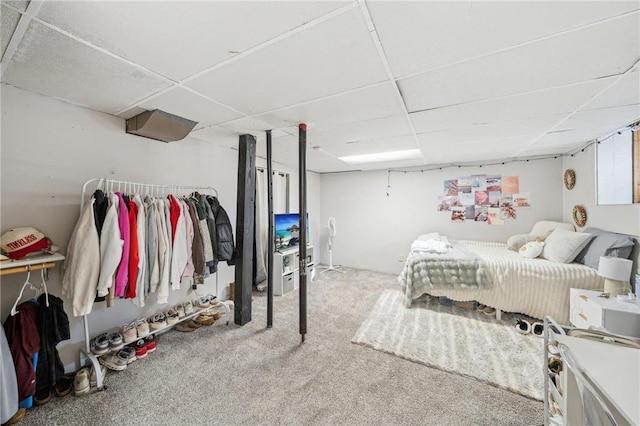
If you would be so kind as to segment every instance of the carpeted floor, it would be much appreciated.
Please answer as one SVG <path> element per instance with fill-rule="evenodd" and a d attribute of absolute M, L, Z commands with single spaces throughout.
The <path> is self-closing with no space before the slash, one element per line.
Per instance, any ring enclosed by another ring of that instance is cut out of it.
<path fill-rule="evenodd" d="M 367 424 L 534 425 L 543 423 L 542 403 L 467 377 L 449 373 L 351 343 L 351 339 L 371 311 L 384 289 L 398 289 L 395 275 L 348 269 L 345 275 L 334 272 L 319 277 L 309 285 L 308 330 L 306 342 L 301 346 L 298 331 L 298 292 L 275 298 L 274 329 L 266 329 L 266 293 L 255 293 L 253 321 L 243 327 L 220 324 L 190 333 L 169 332 L 160 336 L 157 351 L 130 365 L 124 372 L 110 372 L 105 379 L 108 390 L 79 397 L 54 398 L 49 404 L 29 410 L 23 424 L 117 424 L 121 425 L 178 424 L 323 424 Z"/>

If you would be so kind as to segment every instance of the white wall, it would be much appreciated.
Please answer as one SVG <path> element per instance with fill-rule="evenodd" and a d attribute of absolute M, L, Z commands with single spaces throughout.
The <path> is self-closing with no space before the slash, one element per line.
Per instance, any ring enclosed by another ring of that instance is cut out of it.
<path fill-rule="evenodd" d="M 32 226 L 42 231 L 65 251 L 71 233 L 79 214 L 81 184 L 90 178 L 101 177 L 132 181 L 184 185 L 213 186 L 217 189 L 221 203 L 229 215 L 235 230 L 238 151 L 189 138 L 169 144 L 126 134 L 124 130 L 124 120 L 2 85 L 1 90 L 2 110 L 1 137 L 1 232 L 20 226 Z M 117 300 L 114 308 L 107 309 L 103 303 L 96 304 L 90 319 L 90 335 L 119 326 L 134 319 L 146 317 L 161 309 L 167 309 L 170 305 L 157 306 L 153 294 L 146 308 L 138 308 L 128 300 Z M 71 318 L 71 340 L 59 345 L 60 355 L 68 370 L 74 368 L 84 337 L 81 318 Z M 26 276 L 19 274 L 3 277 L 0 289 L 0 318 L 5 320 Z M 317 236 L 320 199 L 319 194 L 320 178 L 311 172 L 308 176 L 309 194 L 308 201 L 312 242 Z M 219 272 L 207 280 L 202 293 L 215 293 L 217 278 L 222 298 L 227 298 L 227 285 L 234 280 L 234 269 L 221 262 Z M 169 303 L 173 304 L 197 297 L 188 287 L 170 294 Z M 278 164 L 274 168 L 291 173 L 293 198 L 290 205 L 297 206 L 297 173 L 295 169 Z M 61 296 L 60 267 L 52 271 L 48 286 L 51 293 Z M 70 301 L 64 298 L 66 311 L 70 313 Z"/>
<path fill-rule="evenodd" d="M 563 164 L 564 169 L 572 168 L 576 175 L 576 185 L 571 191 L 563 187 L 563 216 L 566 221 L 572 221 L 572 207 L 579 204 L 585 207 L 587 215 L 586 227 L 598 227 L 609 231 L 640 236 L 640 204 L 628 205 L 597 205 L 596 194 L 595 157 L 596 145 L 592 145 L 583 152 L 578 152 L 572 157 L 564 157 Z"/>
<path fill-rule="evenodd" d="M 328 217 L 335 216 L 337 223 L 337 234 L 333 246 L 334 264 L 394 273 L 398 273 L 403 265 L 399 260 L 400 256 L 406 256 L 413 240 L 420 234 L 434 231 L 456 239 L 469 239 L 506 242 L 508 237 L 517 233 L 528 233 L 537 220 L 562 220 L 562 161 L 550 159 L 493 166 L 466 168 L 450 168 L 419 173 L 391 173 L 390 196 L 386 197 L 387 171 L 321 174 L 321 226 L 327 223 Z M 438 196 L 443 194 L 443 180 L 467 176 L 473 174 L 519 175 L 520 180 L 520 192 L 530 192 L 531 210 L 518 210 L 518 219 L 505 221 L 505 225 L 501 226 L 482 223 L 452 223 L 448 214 L 436 210 Z M 328 259 L 325 227 L 321 231 L 321 259 L 326 263 Z"/>

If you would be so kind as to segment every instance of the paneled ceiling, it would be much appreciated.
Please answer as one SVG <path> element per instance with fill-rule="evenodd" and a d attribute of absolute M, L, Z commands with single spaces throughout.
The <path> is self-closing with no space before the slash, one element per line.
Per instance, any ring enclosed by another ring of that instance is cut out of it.
<path fill-rule="evenodd" d="M 411 1 L 53 1 L 1 1 L 2 83 L 123 118 L 131 117 L 144 110 L 159 109 L 199 122 L 190 136 L 213 144 L 236 148 L 239 134 L 250 133 L 258 137 L 258 155 L 264 155 L 265 130 L 273 129 L 275 161 L 297 165 L 297 124 L 308 124 L 308 169 L 319 172 L 380 169 L 554 155 L 569 152 L 640 119 L 640 1 Z M 422 158 L 351 165 L 339 157 L 380 153 L 419 148 Z"/>

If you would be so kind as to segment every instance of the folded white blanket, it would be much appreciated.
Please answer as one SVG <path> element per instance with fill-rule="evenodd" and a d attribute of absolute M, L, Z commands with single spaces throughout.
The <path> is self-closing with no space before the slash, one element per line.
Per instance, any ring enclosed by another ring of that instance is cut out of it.
<path fill-rule="evenodd" d="M 412 252 L 417 253 L 438 253 L 443 254 L 447 252 L 451 246 L 448 242 L 432 239 L 427 240 L 417 240 L 413 242 L 411 248 Z"/>

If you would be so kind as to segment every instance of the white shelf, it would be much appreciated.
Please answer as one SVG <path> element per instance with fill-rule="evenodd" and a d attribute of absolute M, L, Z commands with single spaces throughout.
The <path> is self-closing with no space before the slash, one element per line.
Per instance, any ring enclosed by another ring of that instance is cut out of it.
<path fill-rule="evenodd" d="M 0 270 L 8 269 L 17 267 L 21 267 L 41 264 L 61 261 L 65 259 L 65 257 L 58 253 L 49 254 L 45 252 L 44 254 L 40 254 L 28 256 L 18 260 L 9 260 L 0 262 Z"/>
<path fill-rule="evenodd" d="M 281 296 L 289 292 L 298 288 L 299 280 L 299 246 L 283 249 L 274 253 L 273 259 L 274 283 L 273 281 L 274 291 L 274 295 Z M 310 245 L 306 247 L 307 255 L 307 275 L 312 281 L 315 274 L 315 262 L 314 247 Z"/>

